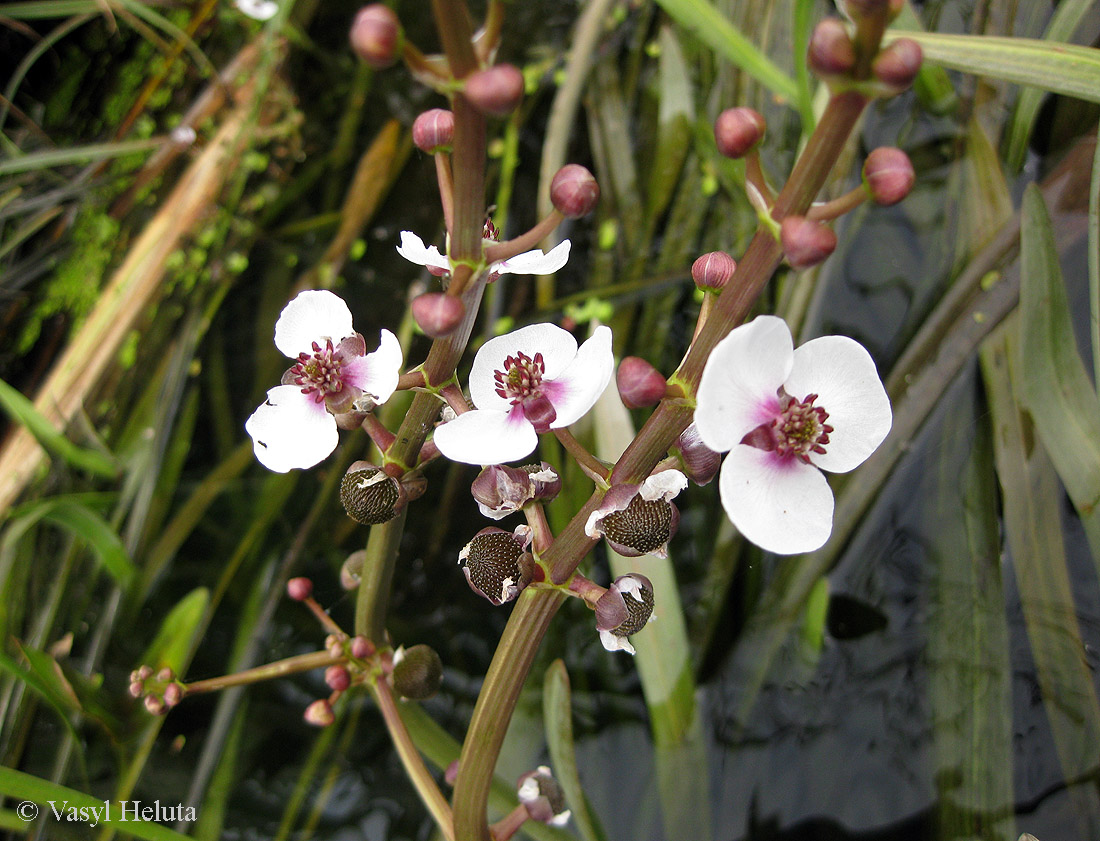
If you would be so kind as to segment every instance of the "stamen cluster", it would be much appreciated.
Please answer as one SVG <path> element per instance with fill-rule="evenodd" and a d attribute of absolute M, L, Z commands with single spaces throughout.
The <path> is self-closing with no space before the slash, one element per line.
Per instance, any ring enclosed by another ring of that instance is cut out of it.
<path fill-rule="evenodd" d="M 520 351 L 514 356 L 507 357 L 504 364 L 504 371 L 494 371 L 494 379 L 497 385 L 496 393 L 503 398 L 512 400 L 514 405 L 529 397 L 541 396 L 540 388 L 545 371 L 545 364 L 542 353 L 536 353 L 533 359 Z"/>
<path fill-rule="evenodd" d="M 818 394 L 808 394 L 801 402 L 789 396 L 784 397 L 787 404 L 782 413 L 775 421 L 775 449 L 778 454 L 784 456 L 790 454 L 796 455 L 806 463 L 810 463 L 809 453 L 825 454 L 829 438 L 829 433 L 833 432 L 833 427 L 825 423 L 829 415 L 823 407 L 812 406 Z"/>
<path fill-rule="evenodd" d="M 340 392 L 344 386 L 342 379 L 343 358 L 336 350 L 331 339 L 326 339 L 324 348 L 316 340 L 312 344 L 313 354 L 303 352 L 299 354 L 297 363 L 290 369 L 289 376 L 294 384 L 301 386 L 303 394 L 312 394 L 314 400 L 318 403 L 324 402 L 327 395 Z"/>

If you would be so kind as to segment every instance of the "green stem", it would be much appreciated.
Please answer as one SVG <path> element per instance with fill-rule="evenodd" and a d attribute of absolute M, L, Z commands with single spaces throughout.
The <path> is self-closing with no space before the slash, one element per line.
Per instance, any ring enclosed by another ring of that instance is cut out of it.
<path fill-rule="evenodd" d="M 345 662 L 347 658 L 342 654 L 335 655 L 325 650 L 295 656 L 228 675 L 183 684 L 187 696 L 226 689 L 231 687 L 251 684 Z"/>
<path fill-rule="evenodd" d="M 371 528 L 357 594 L 357 606 L 355 624 L 355 632 L 380 646 L 385 644 L 385 616 L 396 559 L 404 527 L 406 508 L 393 519 Z"/>

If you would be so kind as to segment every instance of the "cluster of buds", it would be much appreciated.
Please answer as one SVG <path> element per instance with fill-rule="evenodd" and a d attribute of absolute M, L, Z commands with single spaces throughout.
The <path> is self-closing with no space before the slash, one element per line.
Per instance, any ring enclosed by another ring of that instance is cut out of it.
<path fill-rule="evenodd" d="M 152 715 L 162 715 L 181 701 L 185 693 L 185 687 L 176 677 L 172 669 L 167 666 L 156 671 L 148 665 L 142 665 L 130 674 L 129 693 L 135 699 L 142 699 L 146 710 Z"/>

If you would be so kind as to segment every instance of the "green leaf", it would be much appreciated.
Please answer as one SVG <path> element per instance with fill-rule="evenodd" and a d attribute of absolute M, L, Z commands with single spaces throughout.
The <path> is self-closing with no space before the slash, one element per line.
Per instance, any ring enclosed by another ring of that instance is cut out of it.
<path fill-rule="evenodd" d="M 114 478 L 118 473 L 118 468 L 113 459 L 103 453 L 78 447 L 56 430 L 49 420 L 36 410 L 31 401 L 7 383 L 0 379 L 0 408 L 17 422 L 27 427 L 30 432 L 47 451 L 60 457 L 75 467 L 106 478 Z"/>
<path fill-rule="evenodd" d="M 176 604 L 165 618 L 156 636 L 143 655 L 141 663 L 150 666 L 155 670 L 168 666 L 179 676 L 188 660 L 194 636 L 199 632 L 209 599 L 209 591 L 205 588 L 196 588 Z"/>
<path fill-rule="evenodd" d="M 985 77 L 996 78 L 1023 85 L 1028 85 L 1094 102 L 1100 102 L 1100 50 L 1076 45 L 1055 44 L 1035 39 L 947 34 L 889 30 L 883 40 L 884 45 L 906 36 L 921 45 L 925 60 L 953 69 Z"/>
<path fill-rule="evenodd" d="M 59 166 L 97 161 L 131 154 L 151 151 L 163 147 L 166 141 L 162 138 L 155 138 L 52 149 L 27 154 L 0 161 L 0 175 L 7 175 Z"/>

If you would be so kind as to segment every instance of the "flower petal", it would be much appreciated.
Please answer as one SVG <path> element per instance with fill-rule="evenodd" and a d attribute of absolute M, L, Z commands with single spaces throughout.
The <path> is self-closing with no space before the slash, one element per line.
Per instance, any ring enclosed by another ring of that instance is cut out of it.
<path fill-rule="evenodd" d="M 433 267 L 447 271 L 451 269 L 449 260 L 441 254 L 436 246 L 425 246 L 423 240 L 411 232 L 404 231 L 400 233 L 401 243 L 397 248 L 398 253 L 407 260 L 419 265 Z"/>
<path fill-rule="evenodd" d="M 343 370 L 346 381 L 371 396 L 375 403 L 381 404 L 388 400 L 396 388 L 403 362 L 403 357 L 401 347 L 395 335 L 388 330 L 382 329 L 378 349 L 364 356 L 355 358 L 345 364 Z"/>
<path fill-rule="evenodd" d="M 579 348 L 572 363 L 558 375 L 546 377 L 553 382 L 544 384 L 544 391 L 556 410 L 556 419 L 550 424 L 550 428 L 564 428 L 578 420 L 592 407 L 606 388 L 614 369 L 614 358 L 612 350 L 612 334 L 610 328 L 600 325 Z"/>
<path fill-rule="evenodd" d="M 550 251 L 545 253 L 537 249 L 519 254 L 500 262 L 493 264 L 490 271 L 499 274 L 513 273 L 518 274 L 542 275 L 556 273 L 567 263 L 570 250 L 570 240 L 565 240 Z"/>
<path fill-rule="evenodd" d="M 339 436 L 335 419 L 319 404 L 295 386 L 278 386 L 268 391 L 266 402 L 255 411 L 245 424 L 246 431 L 253 438 L 255 455 L 264 466 L 273 471 L 283 473 L 295 468 L 305 469 L 314 466 L 331 454 L 338 442 Z"/>
<path fill-rule="evenodd" d="M 517 408 L 511 412 L 488 410 L 475 410 L 466 412 L 437 428 L 434 436 L 435 444 L 443 455 L 454 461 L 471 464 L 488 465 L 517 460 L 531 453 L 536 448 L 538 437 L 533 426 L 525 419 L 521 410 Z"/>
<path fill-rule="evenodd" d="M 778 458 L 772 453 L 745 445 L 737 445 L 731 449 L 722 466 L 719 482 L 722 504 L 728 516 L 745 538 L 766 550 L 780 554 L 795 554 L 814 550 L 825 544 L 832 530 L 833 495 L 823 474 L 816 468 L 794 457 Z"/>
<path fill-rule="evenodd" d="M 266 21 L 273 17 L 278 11 L 278 5 L 272 0 L 236 0 L 235 4 L 240 11 L 246 15 L 256 20 L 262 21 Z"/>
<path fill-rule="evenodd" d="M 688 480 L 684 473 L 675 469 L 667 469 L 651 475 L 642 484 L 639 491 L 640 496 L 645 500 L 650 501 L 658 499 L 668 501 L 674 498 L 688 486 Z"/>
<path fill-rule="evenodd" d="M 545 367 L 544 377 L 549 380 L 557 377 L 577 356 L 577 340 L 567 331 L 550 323 L 541 323 L 527 326 L 507 334 L 489 340 L 479 349 L 472 364 L 470 376 L 470 391 L 472 400 L 478 408 L 510 411 L 510 401 L 497 394 L 494 377 L 495 371 L 504 371 L 506 358 L 521 352 L 532 358 L 538 353 L 542 354 Z"/>
<path fill-rule="evenodd" d="M 338 296 L 326 290 L 308 290 L 302 292 L 286 305 L 276 323 L 274 341 L 277 348 L 287 357 L 296 358 L 300 352 L 312 352 L 312 343 L 331 339 L 334 345 L 344 338 L 354 335 L 352 315 L 346 303 Z"/>
<path fill-rule="evenodd" d="M 815 404 L 829 412 L 827 423 L 834 428 L 824 454 L 811 454 L 811 461 L 822 469 L 834 472 L 849 472 L 869 457 L 881 443 L 891 428 L 892 418 L 890 403 L 871 357 L 864 347 L 850 338 L 839 336 L 825 336 L 806 343 L 794 351 L 794 364 L 786 384 L 787 392 L 800 400 L 810 393 L 819 394 Z"/>
<path fill-rule="evenodd" d="M 633 655 L 636 653 L 633 646 L 627 637 L 618 636 L 608 631 L 599 631 L 600 640 L 606 650 L 611 652 L 621 650 Z"/>
<path fill-rule="evenodd" d="M 712 450 L 724 452 L 739 444 L 747 433 L 775 417 L 779 408 L 777 391 L 786 380 L 793 362 L 793 343 L 789 329 L 783 320 L 773 316 L 759 316 L 751 322 L 736 328 L 715 346 L 706 364 L 700 382 L 694 419 L 703 443 Z"/>

